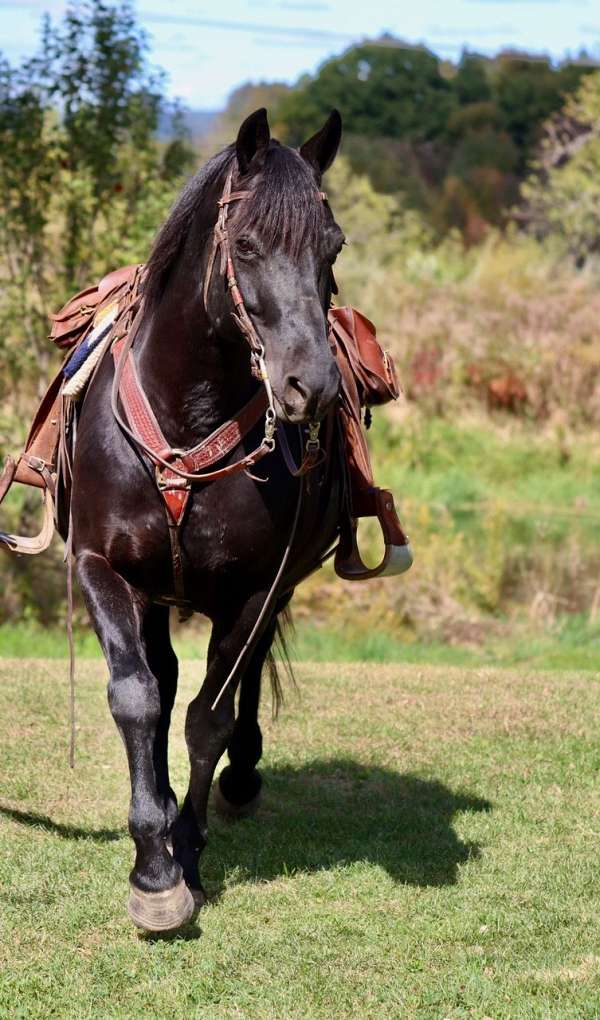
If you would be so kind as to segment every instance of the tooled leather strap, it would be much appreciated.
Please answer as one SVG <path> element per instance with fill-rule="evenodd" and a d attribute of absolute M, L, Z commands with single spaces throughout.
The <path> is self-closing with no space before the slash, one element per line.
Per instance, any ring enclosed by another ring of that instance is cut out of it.
<path fill-rule="evenodd" d="M 210 481 L 251 467 L 271 449 L 264 441 L 254 450 L 239 461 L 212 471 L 204 471 L 233 451 L 259 421 L 267 408 L 267 395 L 262 389 L 249 401 L 235 417 L 222 425 L 196 446 L 186 451 L 174 450 L 164 436 L 139 380 L 135 363 L 130 350 L 124 351 L 125 339 L 120 339 L 113 347 L 113 357 L 118 365 L 124 354 L 125 361 L 121 368 L 119 394 L 126 416 L 135 438 L 157 467 L 157 482 L 174 521 L 179 524 L 186 506 L 192 482 Z"/>

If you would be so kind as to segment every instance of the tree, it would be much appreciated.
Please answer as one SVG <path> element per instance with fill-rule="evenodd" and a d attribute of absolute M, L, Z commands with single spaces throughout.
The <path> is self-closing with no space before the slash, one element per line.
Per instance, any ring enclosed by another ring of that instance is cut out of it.
<path fill-rule="evenodd" d="M 455 74 L 451 80 L 452 89 L 458 101 L 462 105 L 487 102 L 491 97 L 491 89 L 488 72 L 485 66 L 489 67 L 489 62 L 478 56 L 465 52 L 461 57 Z"/>
<path fill-rule="evenodd" d="M 80 0 L 70 4 L 60 24 L 44 21 L 40 53 L 13 69 L 0 57 L 0 448 L 19 448 L 37 398 L 45 388 L 58 356 L 47 339 L 48 313 L 57 309 L 74 291 L 94 282 L 118 265 L 145 259 L 154 234 L 165 215 L 191 157 L 178 109 L 174 110 L 173 140 L 166 146 L 157 143 L 155 136 L 159 114 L 168 107 L 163 96 L 164 77 L 148 68 L 146 39 L 135 21 L 129 1 Z M 60 609 L 61 572 L 44 556 L 24 568 L 19 557 L 5 561 L 0 606 L 4 614 L 19 614 L 23 605 L 35 616 L 50 623 Z M 30 530 L 28 492 L 20 491 L 2 511 L 10 530 Z"/>
<path fill-rule="evenodd" d="M 600 71 L 585 77 L 575 95 L 568 100 L 561 115 L 550 120 L 546 127 L 538 159 L 533 173 L 523 186 L 522 192 L 527 206 L 519 218 L 524 219 L 531 231 L 552 241 L 562 255 L 571 255 L 580 265 L 592 254 L 600 253 Z"/>
<path fill-rule="evenodd" d="M 287 139 L 293 144 L 300 144 L 330 112 L 335 107 L 341 111 L 346 131 L 351 134 L 373 137 L 424 140 L 442 135 L 453 104 L 451 85 L 441 74 L 438 59 L 424 48 L 394 44 L 386 46 L 384 38 L 379 45 L 367 44 L 351 48 L 343 54 L 324 63 L 315 77 L 304 77 L 288 97 L 283 99 L 278 112 L 279 119 L 287 126 Z"/>
<path fill-rule="evenodd" d="M 520 153 L 519 170 L 523 172 L 539 139 L 544 121 L 562 107 L 568 89 L 574 89 L 582 78 L 590 69 L 583 66 L 568 65 L 557 71 L 546 59 L 508 53 L 497 58 L 497 69 L 493 77 L 493 96 L 504 117 L 506 128 Z"/>
<path fill-rule="evenodd" d="M 120 261 L 144 258 L 153 234 L 172 199 L 176 184 L 191 157 L 178 118 L 174 142 L 163 151 L 154 140 L 158 117 L 164 105 L 162 75 L 148 69 L 146 37 L 136 24 L 129 0 L 110 5 L 103 0 L 81 0 L 70 5 L 60 25 L 44 21 L 40 52 L 16 69 L 0 60 L 0 357 L 16 394 L 32 376 L 45 377 L 52 351 L 47 341 L 47 316 L 73 292 L 102 275 Z"/>
<path fill-rule="evenodd" d="M 232 91 L 228 98 L 225 108 L 216 118 L 202 144 L 202 149 L 209 155 L 233 141 L 237 134 L 240 125 L 247 116 L 260 107 L 268 108 L 271 131 L 276 138 L 279 134 L 281 125 L 278 120 L 278 113 L 282 100 L 291 93 L 291 87 L 283 82 L 261 82 L 255 83 L 247 82 Z"/>

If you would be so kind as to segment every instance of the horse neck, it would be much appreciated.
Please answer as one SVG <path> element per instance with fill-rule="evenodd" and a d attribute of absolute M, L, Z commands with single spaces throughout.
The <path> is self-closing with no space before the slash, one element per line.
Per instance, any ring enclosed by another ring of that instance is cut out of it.
<path fill-rule="evenodd" d="M 220 337 L 209 324 L 200 294 L 190 295 L 190 273 L 184 272 L 175 273 L 161 300 L 151 314 L 138 347 L 137 362 L 141 382 L 160 425 L 173 446 L 185 448 L 203 439 L 222 423 L 234 416 L 251 397 L 257 386 L 250 373 L 249 352 L 242 337 L 236 342 Z"/>

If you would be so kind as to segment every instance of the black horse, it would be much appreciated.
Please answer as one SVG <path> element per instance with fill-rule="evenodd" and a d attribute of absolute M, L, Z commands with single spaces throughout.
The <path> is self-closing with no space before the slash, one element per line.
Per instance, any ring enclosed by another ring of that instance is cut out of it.
<path fill-rule="evenodd" d="M 174 595 L 173 562 L 163 499 L 155 482 L 154 465 L 120 428 L 111 410 L 113 359 L 107 356 L 91 383 L 78 423 L 71 502 L 73 549 L 80 586 L 110 669 L 109 704 L 127 751 L 132 791 L 128 825 L 136 847 L 129 910 L 136 924 L 148 930 L 175 928 L 186 922 L 203 897 L 197 866 L 207 836 L 207 801 L 216 764 L 226 748 L 231 762 L 220 775 L 217 793 L 222 810 L 241 815 L 257 802 L 260 786 L 261 734 L 257 720 L 262 668 L 276 634 L 277 618 L 291 598 L 295 585 L 311 571 L 336 538 L 343 496 L 341 460 L 335 451 L 310 474 L 297 517 L 300 479 L 291 473 L 278 447 L 250 471 L 193 487 L 180 537 L 186 599 L 212 622 L 206 678 L 188 709 L 185 730 L 191 769 L 189 788 L 180 812 L 169 779 L 166 743 L 177 684 L 177 660 L 170 643 L 168 599 Z M 277 413 L 277 431 L 285 430 L 294 458 L 301 459 L 303 424 L 324 420 L 337 397 L 340 375 L 328 344 L 326 317 L 333 285 L 332 266 L 345 238 L 318 190 L 321 176 L 335 158 L 341 134 L 341 119 L 335 110 L 321 130 L 297 151 L 271 140 L 265 110 L 257 111 L 242 124 L 236 142 L 212 159 L 187 186 L 158 235 L 147 266 L 142 314 L 132 351 L 142 385 L 170 445 L 187 450 L 240 411 L 261 385 L 251 370 L 251 352 L 234 319 L 225 280 L 218 268 L 210 274 L 207 296 L 203 294 L 220 196 L 230 173 L 233 187 L 251 192 L 246 200 L 230 206 L 228 224 L 232 257 L 245 306 L 264 347 Z M 214 708 L 215 700 L 257 623 L 297 518 L 293 542 L 277 593 L 233 679 Z M 259 444 L 264 428 L 260 422 L 222 464 L 237 460 Z M 239 684 L 239 705 L 236 719 L 234 697 Z"/>

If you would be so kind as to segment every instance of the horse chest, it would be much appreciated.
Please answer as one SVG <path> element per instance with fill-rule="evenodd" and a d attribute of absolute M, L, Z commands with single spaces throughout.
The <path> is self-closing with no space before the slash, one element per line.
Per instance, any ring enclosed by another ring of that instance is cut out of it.
<path fill-rule="evenodd" d="M 250 481 L 251 488 L 244 486 L 230 486 L 234 491 L 209 492 L 199 493 L 193 501 L 182 532 L 184 548 L 190 565 L 199 569 L 232 568 L 253 572 L 258 568 L 265 571 L 278 562 L 291 537 L 296 507 L 298 482 L 294 481 L 285 488 L 259 488 Z M 335 495 L 330 488 L 326 493 L 316 489 L 304 493 L 294 546 L 305 551 L 329 541 L 335 536 L 339 512 Z"/>

